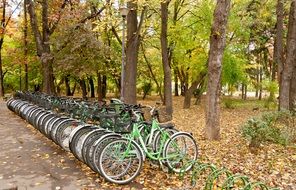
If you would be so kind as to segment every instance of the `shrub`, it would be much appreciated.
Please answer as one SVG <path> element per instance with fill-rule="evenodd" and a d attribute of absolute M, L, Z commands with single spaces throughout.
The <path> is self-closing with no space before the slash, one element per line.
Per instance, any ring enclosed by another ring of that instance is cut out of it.
<path fill-rule="evenodd" d="M 277 82 L 273 81 L 265 81 L 263 84 L 264 89 L 268 91 L 269 93 L 269 97 L 265 100 L 264 107 L 268 109 L 268 110 L 271 109 L 275 109 L 277 106 L 277 100 L 275 96 L 275 95 L 278 91 L 278 86 Z"/>
<path fill-rule="evenodd" d="M 263 114 L 260 118 L 252 118 L 247 121 L 242 127 L 242 135 L 249 140 L 250 144 L 248 146 L 258 148 L 262 142 L 270 142 L 283 145 L 287 145 L 293 143 L 295 143 L 296 139 L 295 113 L 293 113 L 286 111 L 282 111 L 280 112 L 271 112 Z"/>
<path fill-rule="evenodd" d="M 230 109 L 234 109 L 236 107 L 236 103 L 232 100 L 230 99 L 226 99 L 225 98 L 224 103 L 225 108 Z"/>

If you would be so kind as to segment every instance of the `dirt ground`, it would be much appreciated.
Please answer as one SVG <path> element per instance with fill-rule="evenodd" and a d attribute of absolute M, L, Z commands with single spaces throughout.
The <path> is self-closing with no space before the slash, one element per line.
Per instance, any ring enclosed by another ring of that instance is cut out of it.
<path fill-rule="evenodd" d="M 94 186 L 95 181 L 93 179 L 89 179 L 85 172 L 81 170 L 74 158 L 57 146 L 43 136 L 36 130 L 30 126 L 23 120 L 12 112 L 7 109 L 5 102 L 1 101 L 0 104 L 0 153 L 0 189 L 48 189 L 52 189 L 56 190 L 61 189 L 80 189 L 84 187 L 89 187 Z"/>

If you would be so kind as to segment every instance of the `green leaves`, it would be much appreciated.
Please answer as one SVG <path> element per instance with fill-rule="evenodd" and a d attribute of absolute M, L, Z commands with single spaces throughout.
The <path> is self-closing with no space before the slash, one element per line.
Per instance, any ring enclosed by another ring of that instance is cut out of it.
<path fill-rule="evenodd" d="M 285 112 L 272 112 L 263 114 L 261 118 L 250 118 L 242 128 L 242 132 L 243 136 L 247 138 L 250 142 L 250 146 L 258 148 L 262 142 L 271 142 L 283 145 L 286 145 L 293 142 L 296 138 L 295 126 L 294 125 L 295 117 L 292 113 L 284 111 Z"/>
<path fill-rule="evenodd" d="M 247 80 L 246 71 L 245 72 L 247 61 L 247 57 L 243 55 L 240 54 L 240 52 L 232 51 L 231 51 L 230 47 L 226 49 L 224 53 L 222 77 L 222 82 L 224 85 L 229 84 L 227 85 L 233 86 L 243 82 Z"/>

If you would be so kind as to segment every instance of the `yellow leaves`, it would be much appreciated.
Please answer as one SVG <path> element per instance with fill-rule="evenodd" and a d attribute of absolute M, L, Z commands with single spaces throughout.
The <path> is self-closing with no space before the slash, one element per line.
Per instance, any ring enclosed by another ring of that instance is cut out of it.
<path fill-rule="evenodd" d="M 43 154 L 42 158 L 44 159 L 48 159 L 50 157 L 49 154 Z"/>
<path fill-rule="evenodd" d="M 43 183 L 39 182 L 37 182 L 33 185 L 38 186 L 42 184 Z"/>

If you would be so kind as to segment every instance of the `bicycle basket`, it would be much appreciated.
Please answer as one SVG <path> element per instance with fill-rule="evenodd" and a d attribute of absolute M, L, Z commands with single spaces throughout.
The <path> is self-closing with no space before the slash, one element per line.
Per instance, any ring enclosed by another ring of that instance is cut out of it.
<path fill-rule="evenodd" d="M 108 129 L 114 132 L 119 133 L 130 133 L 132 129 L 131 118 L 129 117 L 124 117 L 118 114 L 100 114 L 99 118 L 100 126 L 103 128 Z"/>

